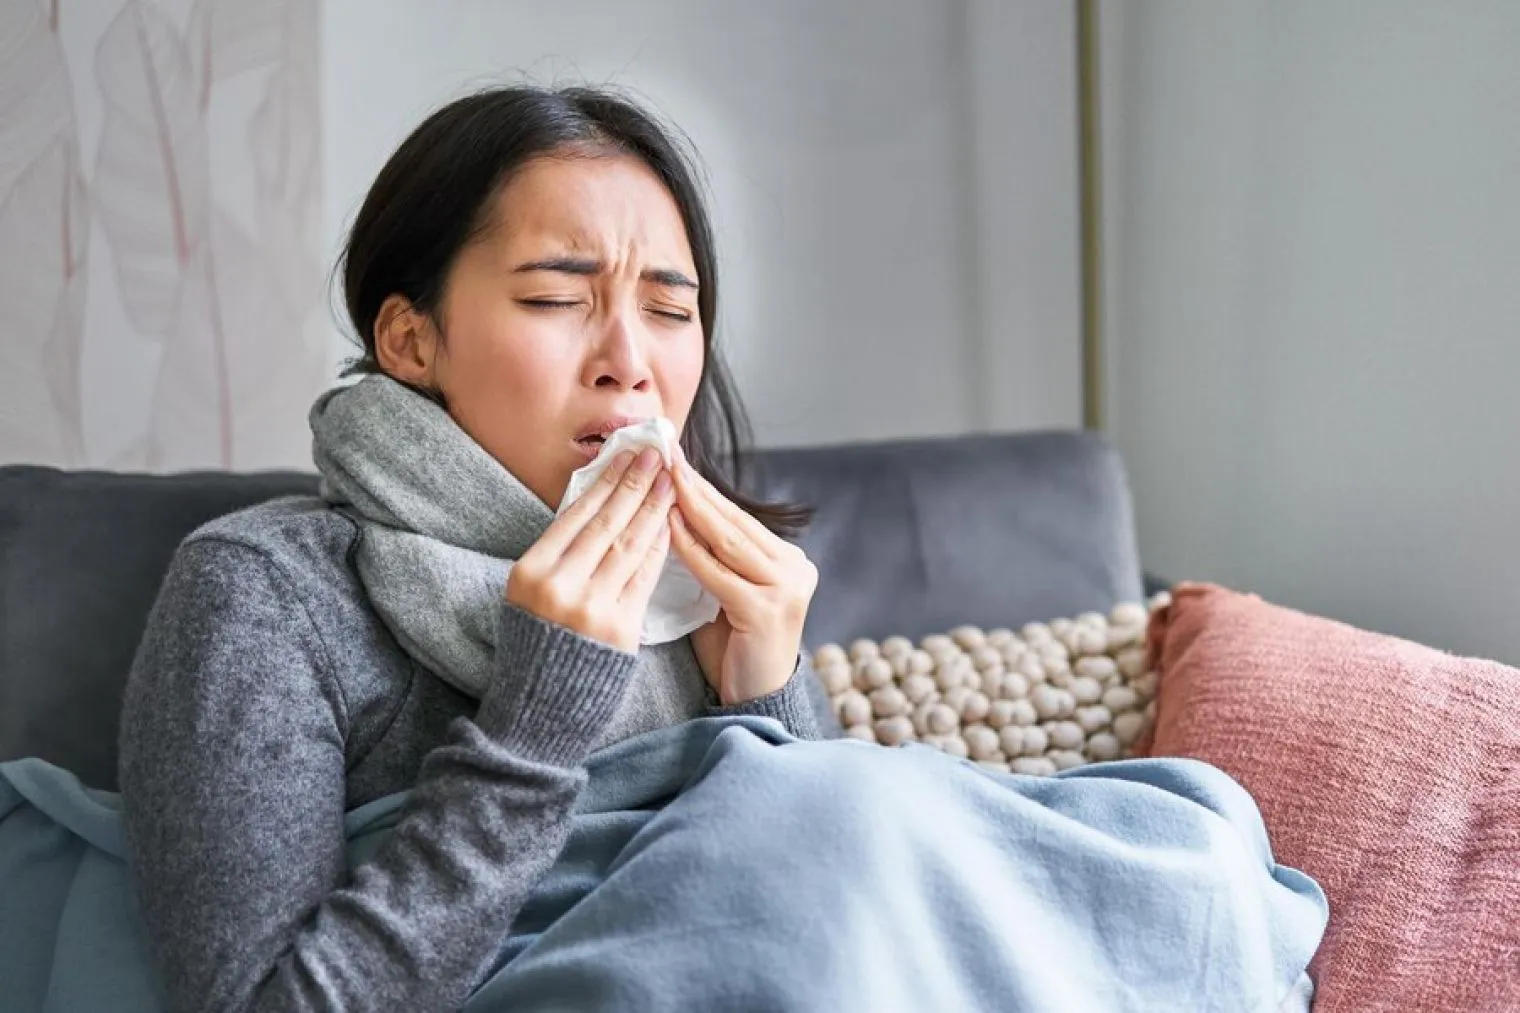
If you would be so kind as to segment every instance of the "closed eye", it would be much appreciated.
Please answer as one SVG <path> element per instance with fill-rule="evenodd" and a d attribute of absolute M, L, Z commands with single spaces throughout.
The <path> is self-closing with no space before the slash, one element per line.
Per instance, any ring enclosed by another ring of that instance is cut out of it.
<path fill-rule="evenodd" d="M 529 299 L 518 299 L 519 304 L 530 308 L 550 310 L 554 309 L 573 308 L 582 305 L 582 301 L 576 300 Z M 689 311 L 679 310 L 668 310 L 649 308 L 649 312 L 655 315 L 674 322 L 689 323 L 693 320 L 693 316 Z"/>
<path fill-rule="evenodd" d="M 672 306 L 668 303 L 651 305 L 647 303 L 644 306 L 644 312 L 681 324 L 690 324 L 693 318 L 691 310 L 676 306 Z"/>

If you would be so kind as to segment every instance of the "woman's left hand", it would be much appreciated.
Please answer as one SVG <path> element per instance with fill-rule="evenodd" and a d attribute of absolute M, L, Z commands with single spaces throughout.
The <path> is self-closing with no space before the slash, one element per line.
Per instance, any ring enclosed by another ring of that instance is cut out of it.
<path fill-rule="evenodd" d="M 671 547 L 699 582 L 720 601 L 721 610 L 716 620 L 691 634 L 693 647 L 705 676 L 726 707 L 764 696 L 783 688 L 796 668 L 805 618 L 818 581 L 818 570 L 801 549 L 779 537 L 727 498 L 689 466 L 682 455 L 672 468 L 677 499 L 671 510 Z"/>

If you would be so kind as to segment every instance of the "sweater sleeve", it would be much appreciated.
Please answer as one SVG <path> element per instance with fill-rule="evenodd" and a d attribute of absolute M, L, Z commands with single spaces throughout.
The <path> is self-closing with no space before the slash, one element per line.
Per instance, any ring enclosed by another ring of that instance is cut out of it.
<path fill-rule="evenodd" d="M 791 735 L 802 740 L 814 740 L 831 736 L 825 720 L 828 710 L 826 695 L 821 711 L 812 690 L 817 681 L 805 652 L 799 654 L 797 666 L 787 683 L 770 694 L 734 705 L 722 706 L 717 704 L 715 695 L 709 693 L 710 704 L 708 712 L 711 716 L 750 715 L 774 718 L 782 724 Z M 818 683 L 820 694 L 823 687 Z"/>
<path fill-rule="evenodd" d="M 505 605 L 500 613 L 496 676 L 474 720 L 457 719 L 427 758 L 395 830 L 370 861 L 350 871 L 344 853 L 346 710 L 318 631 L 278 567 L 255 548 L 203 539 L 181 548 L 166 579 L 129 679 L 123 715 L 121 779 L 127 833 L 147 925 L 172 1009 L 185 1011 L 452 1010 L 461 1005 L 488 968 L 526 897 L 565 845 L 575 800 L 585 784 L 584 758 L 621 699 L 636 658 Z"/>

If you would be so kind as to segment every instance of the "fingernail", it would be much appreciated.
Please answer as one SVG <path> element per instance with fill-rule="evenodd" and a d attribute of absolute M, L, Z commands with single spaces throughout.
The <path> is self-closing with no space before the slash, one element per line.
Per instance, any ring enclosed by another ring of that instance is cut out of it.
<path fill-rule="evenodd" d="M 668 494 L 671 488 L 671 479 L 668 472 L 662 471 L 655 481 L 654 486 L 654 490 L 657 495 L 662 496 Z"/>
<path fill-rule="evenodd" d="M 634 455 L 632 451 L 625 450 L 619 453 L 614 460 L 613 465 L 620 470 L 626 469 L 632 462 Z"/>
<path fill-rule="evenodd" d="M 649 471 L 660 462 L 660 457 L 657 451 L 652 448 L 647 447 L 640 452 L 637 461 L 637 467 L 642 471 Z"/>

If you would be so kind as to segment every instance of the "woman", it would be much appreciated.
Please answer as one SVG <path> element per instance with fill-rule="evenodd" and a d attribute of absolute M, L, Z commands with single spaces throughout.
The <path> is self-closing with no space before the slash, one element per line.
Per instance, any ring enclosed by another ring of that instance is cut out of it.
<path fill-rule="evenodd" d="M 804 518 L 800 510 L 746 500 L 721 481 L 723 454 L 736 452 L 743 419 L 713 347 L 717 285 L 710 227 L 691 168 L 657 124 L 629 103 L 597 91 L 506 88 L 456 101 L 423 122 L 383 167 L 354 224 L 345 255 L 346 305 L 364 347 L 359 384 L 320 400 L 312 415 L 324 499 L 270 503 L 215 522 L 188 538 L 175 557 L 129 680 L 123 719 L 121 777 L 126 820 L 148 926 L 172 1007 L 185 1010 L 456 1009 L 481 979 L 531 889 L 560 854 L 593 748 L 709 712 L 774 716 L 800 739 L 818 734 L 798 649 L 817 573 L 800 550 L 780 538 Z M 683 640 L 639 649 L 647 602 L 670 551 L 721 604 L 720 617 Z M 652 451 L 617 461 L 591 490 L 555 519 L 571 473 L 595 456 L 600 438 L 626 421 L 662 416 L 677 425 L 684 453 L 668 470 Z M 347 875 L 343 813 L 403 789 L 413 789 L 396 832 L 370 861 Z"/>
<path fill-rule="evenodd" d="M 178 550 L 132 671 L 124 714 L 121 775 L 127 832 L 147 925 L 172 1005 L 185 1011 L 535 1009 L 942 1010 L 1287 1009 L 1325 923 L 1323 896 L 1306 876 L 1273 864 L 1259 816 L 1239 785 L 1204 765 L 1161 759 L 1098 765 L 1046 779 L 994 775 L 929 748 L 817 741 L 799 643 L 817 573 L 781 536 L 799 512 L 747 501 L 719 483 L 721 451 L 734 449 L 739 414 L 712 352 L 716 278 L 710 233 L 689 169 L 655 124 L 626 103 L 596 92 L 505 89 L 458 101 L 423 123 L 383 169 L 353 226 L 344 282 L 368 377 L 318 400 L 311 415 L 323 499 L 281 501 L 213 522 Z M 641 644 L 652 590 L 670 552 L 720 605 L 717 619 L 674 642 Z M 555 518 L 573 472 L 598 455 L 606 432 L 655 416 L 679 428 L 684 455 L 624 457 Z"/>

